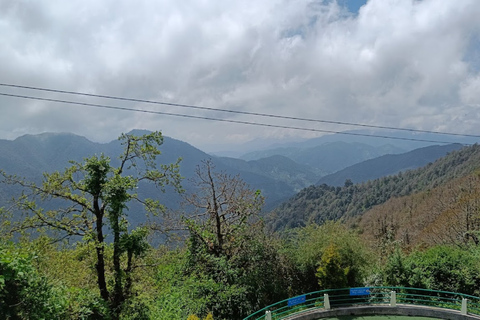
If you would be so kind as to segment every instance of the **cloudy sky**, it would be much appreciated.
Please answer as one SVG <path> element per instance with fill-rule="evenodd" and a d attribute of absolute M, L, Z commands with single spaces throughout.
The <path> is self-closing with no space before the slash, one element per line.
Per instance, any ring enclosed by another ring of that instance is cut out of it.
<path fill-rule="evenodd" d="M 415 129 L 480 134 L 480 0 L 264 0 L 260 1 L 240 0 L 162 0 L 158 1 L 90 0 L 48 1 L 0 0 L 0 83 L 198 106 L 217 109 Z M 27 133 L 56 132 L 71 132 L 102 142 L 114 139 L 121 133 L 136 128 L 160 130 L 166 135 L 183 140 L 209 152 L 256 139 L 289 139 L 313 137 L 322 133 L 272 127 L 266 127 L 104 108 L 108 106 L 280 126 L 310 128 L 317 130 L 345 131 L 356 127 L 282 119 L 173 106 L 102 99 L 0 86 L 0 93 L 96 104 L 100 107 L 33 100 L 0 95 L 0 139 L 12 139 Z"/>

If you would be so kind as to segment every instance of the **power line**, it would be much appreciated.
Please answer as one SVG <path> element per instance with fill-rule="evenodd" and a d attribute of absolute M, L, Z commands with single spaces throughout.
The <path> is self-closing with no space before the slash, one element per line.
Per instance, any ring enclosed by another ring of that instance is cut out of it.
<path fill-rule="evenodd" d="M 173 116 L 178 117 L 198 119 L 231 123 L 276 128 L 297 130 L 313 132 L 329 133 L 346 135 L 357 136 L 381 138 L 398 140 L 422 142 L 448 144 L 452 142 L 434 140 L 387 136 L 374 134 L 367 134 L 350 132 L 346 132 L 309 128 L 289 126 L 271 124 L 255 122 L 235 120 L 200 116 L 182 114 L 150 110 L 129 108 L 125 107 L 113 106 L 65 100 L 30 96 L 0 93 L 0 96 L 4 96 L 18 98 L 34 100 L 68 104 L 107 109 L 136 112 L 151 114 Z"/>
<path fill-rule="evenodd" d="M 278 115 L 262 113 L 232 110 L 183 104 L 165 102 L 131 98 L 86 93 L 45 88 L 10 84 L 0 83 L 0 86 L 41 91 L 66 94 L 115 100 L 153 104 L 170 106 L 194 109 L 229 113 L 234 114 L 250 115 L 263 117 L 301 121 L 332 124 L 367 128 L 384 129 L 420 133 L 439 134 L 443 135 L 469 137 L 480 138 L 480 135 L 465 134 L 446 132 L 424 130 L 375 125 L 336 121 L 317 119 L 306 118 Z M 330 131 L 320 131 L 323 132 L 332 132 Z"/>

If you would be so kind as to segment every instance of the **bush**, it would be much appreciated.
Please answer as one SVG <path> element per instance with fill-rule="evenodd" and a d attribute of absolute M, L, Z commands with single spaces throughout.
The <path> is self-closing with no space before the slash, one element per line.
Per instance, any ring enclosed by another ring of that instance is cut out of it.
<path fill-rule="evenodd" d="M 65 309 L 67 302 L 63 297 L 64 289 L 60 287 L 55 287 L 48 282 L 46 277 L 40 276 L 32 265 L 33 255 L 16 249 L 12 246 L 0 246 L 0 312 L 6 319 L 66 319 Z"/>
<path fill-rule="evenodd" d="M 470 251 L 455 247 L 445 246 L 436 246 L 424 251 L 415 251 L 406 257 L 398 250 L 390 256 L 384 269 L 385 281 L 386 285 L 414 287 L 445 291 L 456 292 L 474 295 L 478 295 L 480 286 L 480 267 L 474 254 Z"/>
<path fill-rule="evenodd" d="M 310 225 L 296 231 L 289 240 L 288 249 L 289 253 L 298 269 L 299 284 L 297 286 L 298 294 L 307 292 L 311 292 L 327 288 L 339 288 L 347 286 L 355 287 L 353 286 L 363 285 L 364 277 L 369 260 L 369 252 L 357 234 L 338 222 L 328 222 L 320 226 Z M 334 273 L 335 277 L 331 278 Z"/>

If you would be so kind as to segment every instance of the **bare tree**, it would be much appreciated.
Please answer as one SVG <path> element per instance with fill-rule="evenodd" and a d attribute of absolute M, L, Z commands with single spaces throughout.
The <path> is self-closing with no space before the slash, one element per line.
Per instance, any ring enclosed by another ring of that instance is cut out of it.
<path fill-rule="evenodd" d="M 249 188 L 246 183 L 237 176 L 231 176 L 224 173 L 215 172 L 212 160 L 203 161 L 202 165 L 197 167 L 195 173 L 194 184 L 197 190 L 192 194 L 185 197 L 186 203 L 193 208 L 193 213 L 184 217 L 184 221 L 190 234 L 204 244 L 208 252 L 218 256 L 222 255 L 231 256 L 233 248 L 231 245 L 236 239 L 237 233 L 246 226 L 247 221 L 255 216 L 260 212 L 264 199 L 259 190 L 253 190 Z"/>

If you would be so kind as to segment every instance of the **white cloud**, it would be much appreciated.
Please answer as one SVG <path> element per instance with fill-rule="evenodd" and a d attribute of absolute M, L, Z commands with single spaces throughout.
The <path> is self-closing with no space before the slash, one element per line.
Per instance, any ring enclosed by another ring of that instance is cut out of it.
<path fill-rule="evenodd" d="M 460 90 L 460 94 L 461 100 L 464 104 L 469 105 L 475 105 L 480 108 L 480 74 L 466 79 L 462 84 Z"/>
<path fill-rule="evenodd" d="M 336 3 L 312 0 L 218 1 L 86 1 L 38 2 L 0 0 L 0 31 L 3 37 L 0 47 L 0 82 L 200 105 L 208 107 L 391 126 L 405 126 L 429 130 L 439 128 L 456 132 L 461 121 L 474 121 L 452 113 L 454 109 L 468 115 L 474 114 L 479 103 L 478 92 L 480 77 L 474 61 L 468 59 L 477 48 L 472 41 L 480 35 L 480 2 L 473 0 L 370 0 L 355 16 Z M 69 131 L 102 141 L 115 138 L 119 133 L 133 128 L 162 129 L 166 135 L 185 140 L 199 146 L 215 143 L 241 142 L 261 136 L 306 136 L 312 133 L 238 125 L 73 106 L 63 106 L 2 97 L 0 103 L 4 116 L 0 120 L 0 138 L 10 138 L 18 132 Z M 103 100 L 85 101 L 214 117 L 233 117 L 239 120 L 299 126 L 305 124 L 160 106 L 135 105 Z M 41 105 L 36 118 L 29 115 L 29 107 Z M 340 130 L 349 129 L 322 125 L 319 129 Z M 16 90 L 0 87 L 0 92 L 20 92 Z M 465 127 L 475 131 L 475 123 Z"/>

